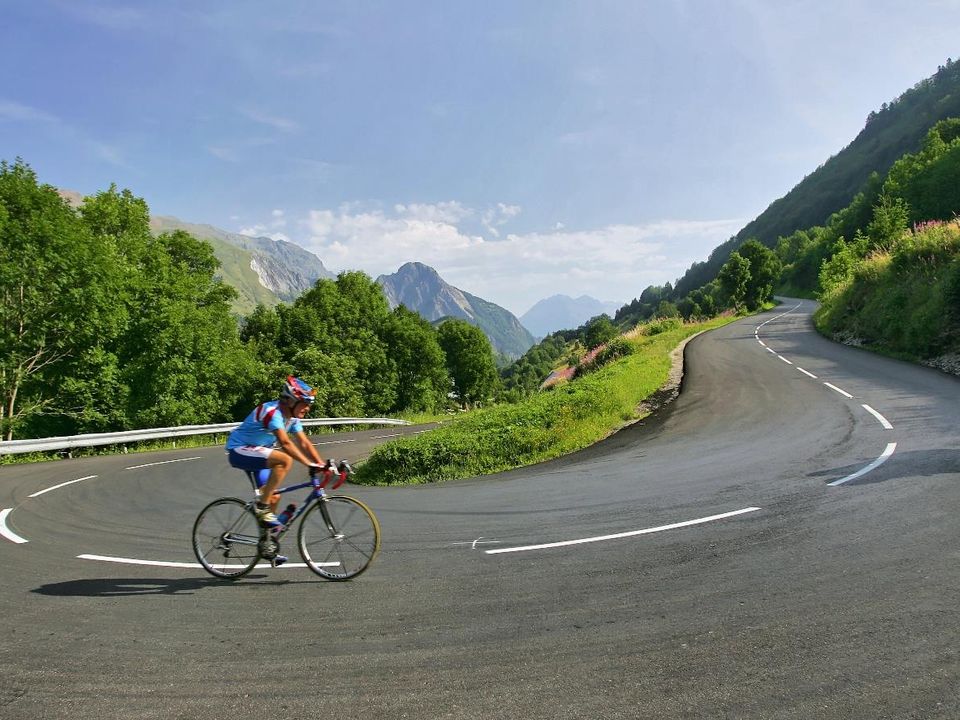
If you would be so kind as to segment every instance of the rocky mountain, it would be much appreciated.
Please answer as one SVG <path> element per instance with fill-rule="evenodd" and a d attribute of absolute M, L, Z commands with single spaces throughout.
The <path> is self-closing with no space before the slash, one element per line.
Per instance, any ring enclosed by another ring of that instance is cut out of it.
<path fill-rule="evenodd" d="M 322 278 L 332 279 L 336 275 L 328 270 L 317 256 L 294 243 L 262 237 L 251 237 L 225 231 L 210 225 L 188 223 L 174 217 L 152 216 L 151 229 L 156 233 L 183 230 L 200 239 L 206 240 L 213 246 L 215 254 L 222 264 L 221 271 L 224 281 L 236 289 L 240 295 L 234 307 L 241 314 L 249 313 L 258 302 L 273 306 L 281 301 L 290 302 Z"/>
<path fill-rule="evenodd" d="M 495 350 L 513 359 L 518 358 L 535 343 L 530 333 L 513 314 L 499 306 L 463 291 L 445 282 L 433 268 L 417 262 L 403 264 L 393 275 L 382 275 L 376 279 L 383 289 L 391 308 L 402 304 L 431 321 L 446 317 L 463 319 L 481 328 L 491 341 Z"/>
<path fill-rule="evenodd" d="M 578 328 L 592 318 L 602 314 L 608 314 L 611 318 L 623 303 L 601 301 L 586 295 L 575 298 L 560 294 L 539 301 L 519 318 L 521 322 L 535 337 L 542 338 L 557 330 Z"/>

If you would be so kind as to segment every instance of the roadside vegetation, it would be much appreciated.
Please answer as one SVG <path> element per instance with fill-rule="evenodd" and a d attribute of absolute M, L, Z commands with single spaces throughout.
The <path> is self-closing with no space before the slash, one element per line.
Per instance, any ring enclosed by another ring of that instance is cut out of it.
<path fill-rule="evenodd" d="M 355 481 L 368 484 L 426 483 L 493 473 L 548 460 L 587 447 L 622 427 L 643 417 L 641 403 L 665 384 L 671 365 L 670 353 L 682 341 L 699 332 L 721 326 L 735 319 L 733 313 L 707 321 L 688 323 L 672 320 L 667 330 L 657 332 L 664 323 L 657 321 L 618 338 L 607 346 L 617 349 L 579 376 L 520 402 L 477 411 L 428 433 L 382 445 L 359 468 Z"/>

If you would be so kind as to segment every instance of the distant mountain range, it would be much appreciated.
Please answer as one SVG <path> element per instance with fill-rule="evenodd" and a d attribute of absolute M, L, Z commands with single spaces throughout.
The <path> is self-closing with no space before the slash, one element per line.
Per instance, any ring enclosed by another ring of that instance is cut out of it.
<path fill-rule="evenodd" d="M 316 255 L 291 242 L 229 232 L 210 225 L 191 223 L 170 216 L 153 216 L 150 220 L 151 231 L 156 234 L 181 230 L 210 243 L 221 265 L 220 278 L 239 292 L 232 309 L 239 315 L 248 315 L 258 303 L 273 306 L 281 302 L 291 302 L 321 279 L 335 279 L 336 275 L 327 269 Z M 534 344 L 534 338 L 515 316 L 498 305 L 458 289 L 445 282 L 433 268 L 417 262 L 409 262 L 392 275 L 382 275 L 377 279 L 391 307 L 403 304 L 432 322 L 448 317 L 464 319 L 480 327 L 488 337 L 496 351 L 512 359 L 518 358 Z M 75 208 L 83 202 L 82 194 L 69 190 L 58 190 Z"/>
<path fill-rule="evenodd" d="M 586 295 L 575 298 L 566 295 L 558 294 L 538 302 L 519 318 L 521 322 L 535 337 L 542 338 L 557 330 L 577 328 L 598 315 L 607 314 L 612 318 L 623 303 L 608 301 L 601 301 Z"/>
<path fill-rule="evenodd" d="M 221 265 L 221 274 L 224 281 L 238 291 L 239 297 L 233 308 L 240 314 L 249 314 L 258 302 L 272 307 L 279 302 L 290 302 L 314 285 L 318 279 L 334 279 L 336 275 L 328 270 L 317 256 L 294 243 L 262 237 L 253 237 L 225 231 L 210 225 L 188 223 L 174 217 L 152 216 L 151 229 L 156 233 L 182 230 L 211 244 Z"/>
<path fill-rule="evenodd" d="M 461 290 L 445 282 L 433 268 L 418 262 L 409 262 L 400 267 L 395 274 L 378 276 L 377 281 L 382 287 L 391 307 L 402 304 L 432 322 L 447 317 L 463 319 L 481 328 L 489 338 L 495 350 L 513 359 L 518 358 L 534 344 L 534 338 L 516 317 L 502 307 Z"/>

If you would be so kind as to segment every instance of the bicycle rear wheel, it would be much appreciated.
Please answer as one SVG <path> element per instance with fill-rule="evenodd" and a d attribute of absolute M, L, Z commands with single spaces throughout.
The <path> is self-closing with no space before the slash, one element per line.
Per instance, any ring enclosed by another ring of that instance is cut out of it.
<path fill-rule="evenodd" d="M 261 556 L 259 550 L 260 528 L 256 516 L 245 501 L 235 498 L 220 498 L 207 505 L 198 515 L 193 528 L 193 549 L 198 560 L 206 571 L 219 578 L 236 579 L 250 572 L 256 565 Z"/>
<path fill-rule="evenodd" d="M 332 496 L 319 501 L 302 518 L 298 533 L 298 543 L 301 554 L 308 567 L 317 574 L 329 580 L 342 581 L 356 577 L 367 569 L 380 548 L 380 527 L 375 515 L 365 504 L 353 498 L 344 496 Z"/>

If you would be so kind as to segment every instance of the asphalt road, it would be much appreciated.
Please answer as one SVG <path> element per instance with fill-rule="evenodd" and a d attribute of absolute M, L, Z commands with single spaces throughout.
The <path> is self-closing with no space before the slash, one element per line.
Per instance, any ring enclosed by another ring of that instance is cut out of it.
<path fill-rule="evenodd" d="M 244 493 L 244 477 L 227 467 L 220 449 L 190 450 L 0 468 L 0 508 L 7 537 L 0 539 L 0 719 L 52 718 L 260 718 L 265 716 L 375 718 L 960 718 L 957 606 L 960 599 L 960 430 L 960 381 L 944 374 L 831 343 L 812 332 L 809 302 L 792 301 L 777 310 L 700 336 L 687 345 L 685 382 L 679 398 L 654 416 L 575 456 L 491 477 L 431 486 L 347 489 L 374 508 L 383 526 L 383 551 L 367 574 L 350 583 L 327 583 L 301 567 L 257 571 L 237 583 L 211 579 L 199 568 L 162 565 L 194 562 L 188 537 L 196 512 L 213 497 Z M 317 438 L 327 456 L 360 459 L 391 430 Z"/>

